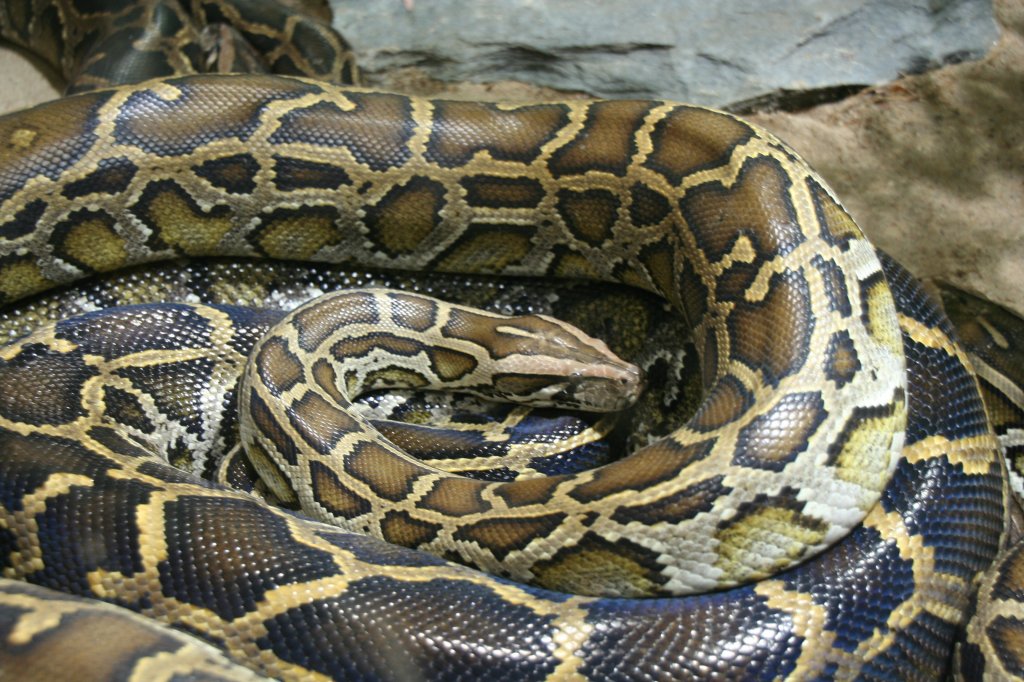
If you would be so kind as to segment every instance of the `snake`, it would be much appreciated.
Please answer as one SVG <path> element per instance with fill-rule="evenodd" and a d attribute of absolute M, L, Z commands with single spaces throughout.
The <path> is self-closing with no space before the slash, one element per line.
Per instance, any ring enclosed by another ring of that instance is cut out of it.
<path fill-rule="evenodd" d="M 86 277 L 123 276 L 104 291 L 129 291 L 163 262 L 240 259 L 266 275 L 282 262 L 418 274 L 424 294 L 446 277 L 465 296 L 485 277 L 623 285 L 659 300 L 692 333 L 704 399 L 690 417 L 596 470 L 482 481 L 412 459 L 342 408 L 351 396 L 337 348 L 379 359 L 380 376 L 461 378 L 466 367 L 517 342 L 550 336 L 520 322 L 430 298 L 406 318 L 392 313 L 415 292 L 362 289 L 319 297 L 285 316 L 270 295 L 248 308 L 229 301 L 152 301 L 97 310 L 79 301 L 80 313 L 13 335 L 0 352 L 0 553 L 8 585 L 0 597 L 8 659 L 40 665 L 55 628 L 99 600 L 97 617 L 139 634 L 113 651 L 85 651 L 131 672 L 174 656 L 212 676 L 293 679 L 936 679 L 946 674 L 954 648 L 967 670 L 994 670 L 986 657 L 1015 642 L 1014 617 L 971 601 L 977 579 L 1008 541 L 1008 479 L 974 366 L 938 301 L 892 259 L 874 249 L 822 179 L 770 132 L 726 113 L 674 102 L 585 100 L 506 104 L 422 99 L 310 79 L 286 46 L 299 41 L 293 14 L 198 2 L 202 21 L 226 21 L 213 62 L 244 40 L 271 54 L 267 74 L 204 74 L 199 67 L 137 83 L 132 73 L 86 71 L 84 91 L 0 119 L 0 302 L 14 331 L 65 306 Z M 177 413 L 186 448 L 203 439 L 205 424 L 190 412 L 240 398 L 255 416 L 242 437 L 255 444 L 254 464 L 282 498 L 294 492 L 300 509 L 281 509 L 252 494 L 172 467 L 153 414 Z M 31 45 L 59 26 L 92 21 L 57 3 L 8 3 L 3 34 Z M 318 322 L 342 314 L 391 352 L 331 336 Z M 175 3 L 140 3 L 112 25 L 134 31 Z M 353 72 L 334 37 L 305 45 L 325 47 L 331 73 Z M 503 377 L 519 392 L 544 392 L 534 375 L 513 369 Z M 159 41 L 201 55 L 189 64 L 211 64 L 191 38 Z M 133 611 L 177 630 L 158 646 L 153 624 L 121 611 Z M 456 345 L 443 350 L 415 336 L 430 327 Z M 89 64 L 121 62 L 107 44 Z M 972 610 L 992 625 L 962 632 Z M 62 41 L 79 55 L 99 41 Z M 391 318 L 383 333 L 360 327 Z M 137 41 L 113 40 L 131 54 Z"/>

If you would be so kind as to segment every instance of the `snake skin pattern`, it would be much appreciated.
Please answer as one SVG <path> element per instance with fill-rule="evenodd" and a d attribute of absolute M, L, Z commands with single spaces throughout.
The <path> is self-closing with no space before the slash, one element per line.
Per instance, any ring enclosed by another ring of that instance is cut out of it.
<path fill-rule="evenodd" d="M 384 269 L 619 282 L 661 296 L 691 327 L 700 356 L 705 402 L 683 426 L 605 467 L 571 476 L 496 483 L 434 473 L 417 489 L 418 472 L 363 474 L 369 494 L 408 502 L 390 524 L 415 547 L 437 532 L 408 511 L 425 509 L 436 518 L 479 515 L 470 543 L 487 555 L 531 554 L 530 574 L 549 588 L 529 586 L 432 556 L 309 520 L 172 468 L 147 414 L 226 402 L 248 351 L 278 313 L 229 305 L 171 304 L 88 312 L 47 326 L 0 349 L 0 542 L 5 577 L 115 603 L 214 643 L 234 661 L 273 677 L 320 679 L 824 678 L 933 679 L 943 676 L 978 573 L 990 565 L 1003 539 L 1005 478 L 974 372 L 941 310 L 901 268 L 873 250 L 821 180 L 773 136 L 727 114 L 665 102 L 563 102 L 517 105 L 431 101 L 279 77 L 195 75 L 81 94 L 0 119 L 0 300 L 17 328 L 23 302 L 97 273 L 186 256 L 309 260 Z M 175 365 L 194 378 L 179 389 L 166 385 L 164 369 Z M 607 586 L 589 589 L 591 566 Z M 960 649 L 971 660 L 978 644 L 969 639 Z M 13 610 L 29 623 L 34 603 Z M 528 539 L 525 530 L 552 536 L 548 543 Z M 600 597 L 562 593 L 578 585 Z M 383 517 L 370 530 L 388 536 Z"/>

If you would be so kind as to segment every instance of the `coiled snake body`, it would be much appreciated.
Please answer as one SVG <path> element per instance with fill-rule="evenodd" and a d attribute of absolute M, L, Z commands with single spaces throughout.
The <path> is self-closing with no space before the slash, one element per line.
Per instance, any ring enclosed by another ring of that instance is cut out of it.
<path fill-rule="evenodd" d="M 272 346 L 270 392 L 292 404 L 285 418 L 256 420 L 267 467 L 287 468 L 302 443 L 339 462 L 331 472 L 309 464 L 299 494 L 328 518 L 444 557 L 402 548 L 276 509 L 249 495 L 204 482 L 164 463 L 147 414 L 228 400 L 246 354 L 274 314 L 224 305 L 177 304 L 89 313 L 47 326 L 0 349 L 0 544 L 5 576 L 113 602 L 202 637 L 262 674 L 289 678 L 843 678 L 934 679 L 944 672 L 977 573 L 991 564 L 1003 530 L 1003 477 L 997 448 L 969 365 L 945 317 L 901 268 L 873 250 L 821 180 L 773 136 L 727 114 L 667 102 L 561 102 L 515 106 L 427 100 L 281 77 L 194 75 L 80 94 L 0 119 L 0 299 L 7 306 L 91 274 L 185 256 L 305 260 L 397 270 L 613 281 L 655 293 L 690 323 L 701 357 L 706 399 L 688 423 L 628 456 L 594 471 L 505 482 L 471 480 L 411 462 L 383 445 L 354 445 L 320 420 L 336 393 L 322 371 L 293 369 L 309 326 L 294 322 L 293 340 Z M 0 603 L 26 623 L 36 617 L 23 587 L 11 587 Z M 160 372 L 185 366 L 191 387 L 170 390 Z M 359 481 L 354 489 L 333 482 L 345 472 Z M 483 565 L 497 577 L 446 560 Z M 297 383 L 322 386 L 316 400 Z M 363 315 L 383 315 L 379 297 Z"/>

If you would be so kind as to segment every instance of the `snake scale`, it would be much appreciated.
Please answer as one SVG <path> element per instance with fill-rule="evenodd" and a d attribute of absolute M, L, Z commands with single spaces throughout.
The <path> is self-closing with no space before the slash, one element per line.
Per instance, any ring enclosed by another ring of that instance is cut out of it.
<path fill-rule="evenodd" d="M 319 372 L 288 365 L 308 328 L 302 320 L 278 326 L 270 387 L 295 409 L 283 421 L 255 420 L 267 449 L 288 462 L 302 442 L 341 464 L 295 491 L 345 528 L 323 524 L 173 467 L 150 415 L 178 411 L 186 445 L 203 439 L 195 407 L 233 403 L 247 353 L 281 316 L 270 295 L 253 307 L 193 300 L 92 310 L 47 324 L 0 349 L 0 552 L 4 576 L 75 595 L 69 598 L 9 580 L 1 586 L 2 666 L 43 672 L 61 635 L 110 675 L 148 679 L 158 662 L 205 678 L 402 679 L 937 679 L 945 673 L 969 610 L 979 614 L 955 650 L 968 675 L 1021 673 L 1012 577 L 1020 552 L 1009 551 L 982 591 L 996 598 L 972 607 L 976 576 L 989 567 L 1006 538 L 1006 476 L 974 368 L 938 303 L 899 265 L 873 249 L 821 179 L 788 147 L 763 130 L 727 114 L 669 102 L 580 100 L 512 105 L 422 99 L 279 75 L 201 75 L 202 67 L 253 43 L 272 71 L 338 78 L 355 72 L 342 42 L 320 23 L 270 3 L 126 3 L 124 11 L 92 12 L 72 2 L 25 2 L 5 7 L 3 34 L 30 45 L 51 39 L 59 27 L 102 24 L 108 43 L 85 31 L 51 51 L 66 73 L 85 90 L 124 79 L 112 46 L 190 74 L 93 90 L 0 118 L 0 301 L 14 330 L 61 307 L 50 290 L 111 273 L 185 257 L 300 261 L 421 274 L 428 293 L 432 277 L 491 276 L 618 283 L 652 294 L 685 322 L 695 339 L 705 396 L 693 416 L 620 459 L 591 471 L 510 480 L 474 480 L 409 460 L 377 440 L 357 447 L 316 420 L 344 399 Z M 981 387 L 1018 410 L 995 424 L 1006 447 L 1019 447 L 1019 403 L 998 362 L 987 362 Z M 349 293 L 364 302 L 360 323 L 385 317 L 402 294 Z M 511 327 L 501 322 L 463 342 L 493 356 Z M 185 24 L 225 23 L 209 59 Z M 447 303 L 407 324 L 455 330 Z M 108 648 L 80 644 L 95 622 L 121 633 Z M 189 634 L 166 630 L 119 612 L 128 609 Z M 166 39 L 140 44 L 156 17 Z M 359 484 L 348 489 L 330 479 L 348 471 Z M 294 385 L 320 384 L 319 403 Z M 1008 338 L 991 322 L 981 330 L 996 340 Z M 315 300 L 305 320 L 328 316 Z M 391 337 L 394 349 L 410 344 L 410 333 Z M 187 378 L 182 388 L 165 383 L 175 373 Z M 75 600 L 102 599 L 122 609 Z"/>

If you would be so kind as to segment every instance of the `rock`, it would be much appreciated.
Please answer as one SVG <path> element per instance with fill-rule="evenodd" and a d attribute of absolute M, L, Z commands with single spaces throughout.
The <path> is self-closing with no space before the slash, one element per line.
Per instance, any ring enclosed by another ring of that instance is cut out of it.
<path fill-rule="evenodd" d="M 485 82 L 512 80 L 606 97 L 664 98 L 724 107 L 783 91 L 834 90 L 841 96 L 852 86 L 876 84 L 945 64 L 983 56 L 998 36 L 991 3 L 986 0 L 770 0 L 757 4 L 739 0 L 648 0 L 628 6 L 620 0 L 562 0 L 544 3 L 533 0 L 417 0 L 410 11 L 399 1 L 367 3 L 363 0 L 332 0 L 336 25 L 353 43 L 369 81 L 390 86 L 389 75 L 414 66 L 438 80 Z"/>

